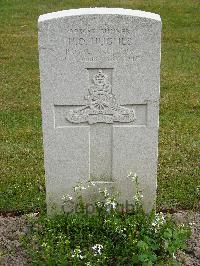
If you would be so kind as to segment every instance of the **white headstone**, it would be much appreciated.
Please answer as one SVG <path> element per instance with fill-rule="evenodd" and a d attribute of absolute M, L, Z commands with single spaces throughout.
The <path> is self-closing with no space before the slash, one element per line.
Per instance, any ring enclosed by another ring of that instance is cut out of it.
<path fill-rule="evenodd" d="M 90 180 L 95 182 L 98 186 L 107 186 L 120 192 L 120 202 L 132 202 L 134 188 L 127 176 L 129 172 L 137 173 L 141 190 L 144 197 L 144 207 L 147 212 L 153 207 L 156 194 L 156 176 L 157 168 L 160 72 L 161 19 L 159 15 L 147 12 L 115 8 L 90 8 L 86 9 L 68 10 L 43 15 L 39 17 L 39 43 L 42 110 L 47 202 L 48 212 L 55 206 L 57 212 L 61 207 L 61 195 L 71 194 L 73 187 L 80 181 Z"/>

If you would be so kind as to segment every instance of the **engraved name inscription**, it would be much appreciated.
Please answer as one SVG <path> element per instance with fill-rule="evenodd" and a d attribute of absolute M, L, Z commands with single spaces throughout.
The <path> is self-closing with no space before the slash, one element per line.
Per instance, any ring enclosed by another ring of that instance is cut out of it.
<path fill-rule="evenodd" d="M 123 37 L 117 37 L 119 38 L 113 37 L 93 37 L 89 38 L 81 37 L 72 37 L 67 39 L 67 44 L 70 45 L 74 45 L 76 46 L 81 45 L 79 46 L 86 45 L 112 45 L 116 44 L 121 45 L 129 45 L 129 46 L 133 44 L 133 42 L 131 38 Z"/>
<path fill-rule="evenodd" d="M 85 98 L 86 104 L 82 107 L 72 110 L 72 109 L 67 113 L 66 118 L 69 121 L 73 123 L 79 123 L 88 122 L 88 124 L 103 123 L 109 123 L 120 122 L 124 123 L 133 122 L 135 119 L 135 110 L 120 106 L 117 102 L 115 97 L 111 91 L 111 85 L 108 79 L 108 76 L 104 73 L 102 69 L 99 69 L 97 74 L 93 76 L 92 82 L 93 84 L 88 88 L 89 94 Z"/>
<path fill-rule="evenodd" d="M 108 23 L 102 21 L 95 26 L 91 23 L 86 22 L 87 28 L 84 23 L 80 26 L 76 25 L 65 29 L 66 31 L 64 45 L 65 52 L 64 59 L 73 62 L 77 62 L 77 60 L 81 62 L 92 62 L 101 60 L 109 62 L 117 61 L 124 62 L 130 61 L 132 63 L 141 60 L 143 56 L 135 47 L 137 43 L 135 27 L 129 28 L 125 26 L 120 27 L 114 27 Z"/>

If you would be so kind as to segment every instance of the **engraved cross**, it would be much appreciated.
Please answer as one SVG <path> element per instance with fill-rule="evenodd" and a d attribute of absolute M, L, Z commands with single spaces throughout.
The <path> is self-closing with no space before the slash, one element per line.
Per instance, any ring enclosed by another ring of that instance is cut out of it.
<path fill-rule="evenodd" d="M 63 106 L 55 106 L 55 122 L 56 126 L 60 127 L 67 122 L 69 124 L 76 126 L 81 124 L 86 125 L 90 125 L 89 134 L 89 166 L 90 180 L 101 182 L 112 182 L 112 161 L 113 153 L 112 149 L 113 145 L 113 127 L 116 123 L 118 127 L 123 126 L 140 126 L 146 124 L 146 110 L 147 104 L 137 104 L 126 106 L 121 106 L 116 99 L 115 95 L 112 92 L 111 76 L 113 69 L 97 69 L 88 69 L 91 78 L 88 93 L 85 97 L 85 104 L 80 107 L 77 106 L 63 111 Z M 59 118 L 64 116 L 64 120 Z"/>

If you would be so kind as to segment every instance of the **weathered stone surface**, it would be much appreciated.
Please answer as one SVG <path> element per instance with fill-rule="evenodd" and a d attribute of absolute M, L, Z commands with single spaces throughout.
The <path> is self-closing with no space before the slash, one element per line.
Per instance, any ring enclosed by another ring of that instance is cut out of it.
<path fill-rule="evenodd" d="M 63 11 L 39 16 L 39 46 L 43 128 L 46 182 L 48 212 L 55 205 L 57 211 L 61 205 L 62 195 L 71 194 L 72 188 L 78 181 L 91 180 L 95 181 L 98 186 L 108 186 L 120 191 L 120 200 L 132 202 L 134 186 L 127 177 L 129 172 L 137 173 L 144 200 L 144 207 L 148 211 L 152 208 L 156 194 L 156 181 L 159 107 L 161 21 L 159 15 L 140 11 L 121 9 L 92 8 Z"/>

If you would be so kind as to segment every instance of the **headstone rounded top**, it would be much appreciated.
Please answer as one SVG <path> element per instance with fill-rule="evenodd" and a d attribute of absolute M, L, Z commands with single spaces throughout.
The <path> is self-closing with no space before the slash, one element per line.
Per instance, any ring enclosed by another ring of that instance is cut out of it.
<path fill-rule="evenodd" d="M 72 16 L 89 15 L 125 15 L 129 16 L 140 17 L 157 20 L 157 21 L 161 21 L 160 15 L 154 13 L 137 10 L 126 9 L 120 8 L 104 8 L 100 7 L 102 8 L 86 8 L 74 9 L 66 10 L 55 12 L 44 14 L 39 16 L 38 22 L 40 22 L 48 20 L 60 18 L 68 16 Z"/>

